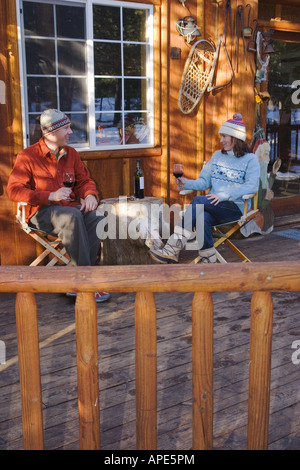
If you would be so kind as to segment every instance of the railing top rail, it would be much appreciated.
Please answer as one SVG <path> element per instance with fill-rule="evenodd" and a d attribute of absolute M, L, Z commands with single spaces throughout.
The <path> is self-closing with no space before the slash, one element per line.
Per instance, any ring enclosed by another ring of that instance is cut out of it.
<path fill-rule="evenodd" d="M 139 292 L 143 291 L 162 292 L 189 292 L 204 291 L 208 292 L 259 291 L 300 291 L 300 261 L 289 262 L 279 261 L 281 262 L 254 263 L 207 264 L 189 265 L 185 264 L 173 265 L 102 266 L 86 267 L 59 266 L 51 267 L 7 266 L 0 266 L 0 292 L 53 292 L 57 293 L 72 292 L 91 292 L 105 290 L 111 292 Z"/>

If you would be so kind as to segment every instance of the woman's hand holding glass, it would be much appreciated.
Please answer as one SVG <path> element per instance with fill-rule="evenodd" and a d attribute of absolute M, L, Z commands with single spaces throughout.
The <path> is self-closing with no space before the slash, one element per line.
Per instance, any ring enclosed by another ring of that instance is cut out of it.
<path fill-rule="evenodd" d="M 181 177 L 180 178 L 176 178 L 176 182 L 177 186 L 178 189 L 182 189 L 183 188 L 185 179 Z"/>
<path fill-rule="evenodd" d="M 173 177 L 174 175 L 176 179 L 177 189 L 181 189 L 182 188 L 184 184 L 184 180 L 182 177 L 184 173 L 184 168 L 182 164 L 174 164 L 173 167 Z"/>

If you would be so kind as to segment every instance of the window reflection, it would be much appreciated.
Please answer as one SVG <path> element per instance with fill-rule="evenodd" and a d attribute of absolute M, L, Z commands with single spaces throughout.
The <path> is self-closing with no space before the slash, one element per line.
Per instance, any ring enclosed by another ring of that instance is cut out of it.
<path fill-rule="evenodd" d="M 28 77 L 27 83 L 28 99 L 28 107 L 30 112 L 42 111 L 48 108 L 57 108 L 57 101 L 56 80 L 55 78 L 41 77 Z"/>
<path fill-rule="evenodd" d="M 100 5 L 93 5 L 93 27 L 94 39 L 121 40 L 120 25 L 120 8 L 108 6 Z"/>
<path fill-rule="evenodd" d="M 121 110 L 122 104 L 122 83 L 121 79 L 113 78 L 103 78 L 101 79 L 95 79 L 95 111 L 108 111 Z"/>
<path fill-rule="evenodd" d="M 84 75 L 86 72 L 86 64 L 85 43 L 77 41 L 57 41 L 58 55 L 58 71 L 60 75 Z"/>
<path fill-rule="evenodd" d="M 85 28 L 85 8 L 81 7 L 57 5 L 56 8 L 56 17 L 57 33 L 58 37 L 72 38 L 83 39 L 86 37 Z"/>
<path fill-rule="evenodd" d="M 94 45 L 94 63 L 95 75 L 122 75 L 121 62 L 121 45 L 117 43 L 99 43 L 95 42 Z"/>
<path fill-rule="evenodd" d="M 150 135 L 148 122 L 148 117 L 147 113 L 127 113 L 125 116 L 125 144 L 149 144 L 149 135 Z"/>
<path fill-rule="evenodd" d="M 96 113 L 96 146 L 119 145 L 122 143 L 122 134 L 121 113 Z"/>
<path fill-rule="evenodd" d="M 150 144 L 150 128 L 148 122 L 148 117 L 147 113 L 129 113 L 125 114 L 123 123 L 121 113 L 102 113 L 100 114 L 96 113 L 96 142 L 97 146 L 105 146 L 125 144 L 125 145 L 140 144 Z"/>
<path fill-rule="evenodd" d="M 52 37 L 54 36 L 54 25 L 53 6 L 49 4 L 27 2 L 23 2 L 24 27 L 26 35 Z"/>
<path fill-rule="evenodd" d="M 29 117 L 29 137 L 30 145 L 38 141 L 42 136 L 42 134 L 40 126 L 40 114 L 31 114 Z"/>
<path fill-rule="evenodd" d="M 146 76 L 146 46 L 138 44 L 124 44 L 124 75 L 139 76 Z"/>
<path fill-rule="evenodd" d="M 124 79 L 124 106 L 125 110 L 129 110 L 146 109 L 147 107 L 146 95 L 147 87 L 147 79 Z"/>
<path fill-rule="evenodd" d="M 36 39 L 26 39 L 25 44 L 27 74 L 51 75 L 56 73 L 55 60 L 55 44 L 54 40 Z"/>
<path fill-rule="evenodd" d="M 60 100 L 60 107 L 66 111 L 72 111 L 70 110 L 79 111 L 86 110 L 87 106 L 86 89 L 86 80 L 79 78 L 60 78 L 59 82 Z"/>
<path fill-rule="evenodd" d="M 124 41 L 133 41 L 146 42 L 146 18 L 147 14 L 146 10 L 142 10 L 125 8 L 123 10 L 123 27 Z"/>
<path fill-rule="evenodd" d="M 88 127 L 87 118 L 87 114 L 79 113 L 72 113 L 68 114 L 67 112 L 68 117 L 70 118 L 71 124 L 71 128 L 73 132 L 69 139 L 69 145 L 80 144 L 87 144 L 88 142 L 88 135 L 87 131 Z"/>

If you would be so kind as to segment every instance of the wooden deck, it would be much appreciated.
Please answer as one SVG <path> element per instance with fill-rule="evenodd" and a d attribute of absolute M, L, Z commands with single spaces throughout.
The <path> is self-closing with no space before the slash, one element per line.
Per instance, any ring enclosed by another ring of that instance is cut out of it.
<path fill-rule="evenodd" d="M 37 294 L 38 307 L 45 442 L 45 449 L 79 449 L 74 301 L 60 294 Z M 214 449 L 247 449 L 247 409 L 249 352 L 250 310 L 251 293 L 232 293 L 213 293 L 214 309 Z M 111 300 L 98 306 L 98 328 L 101 424 L 101 446 L 103 450 L 135 449 L 135 373 L 134 294 L 112 294 Z M 192 445 L 191 318 L 192 293 L 155 293 L 157 308 L 158 427 L 158 450 L 190 450 Z M 291 348 L 294 341 L 300 341 L 300 292 L 273 293 L 274 310 L 269 449 L 300 449 L 300 364 L 293 364 L 292 355 L 296 350 Z M 6 344 L 6 364 L 0 365 L 0 450 L 23 449 L 16 333 L 14 314 L 15 295 L 0 293 L 0 339 Z M 265 237 L 258 236 L 236 242 L 241 246 L 247 245 L 247 253 L 253 261 L 300 260 L 300 241 L 276 235 L 279 230 L 296 229 L 300 234 L 300 217 L 298 222 L 282 225 L 278 223 L 273 233 Z"/>

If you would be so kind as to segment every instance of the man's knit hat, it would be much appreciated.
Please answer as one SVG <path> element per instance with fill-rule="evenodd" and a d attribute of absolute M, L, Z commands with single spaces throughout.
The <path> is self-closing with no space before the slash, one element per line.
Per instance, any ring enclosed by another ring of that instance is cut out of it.
<path fill-rule="evenodd" d="M 44 136 L 70 124 L 70 119 L 62 112 L 56 109 L 47 109 L 41 114 L 40 119 L 40 123 L 42 132 Z"/>
<path fill-rule="evenodd" d="M 246 129 L 245 124 L 244 124 L 242 119 L 242 115 L 238 113 L 235 113 L 232 119 L 231 119 L 227 121 L 221 126 L 219 130 L 219 134 L 222 134 L 229 135 L 236 138 L 241 140 L 244 141 L 246 140 Z"/>

